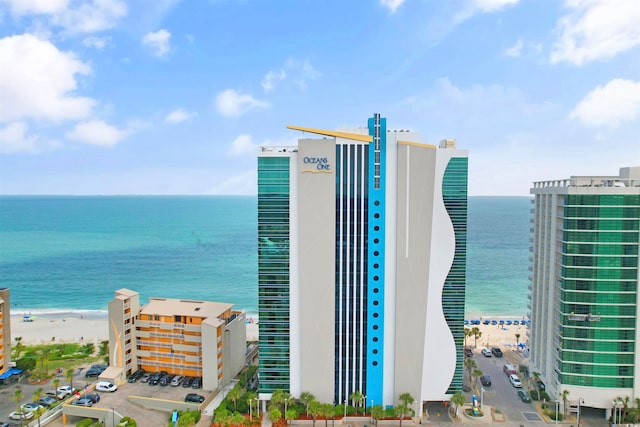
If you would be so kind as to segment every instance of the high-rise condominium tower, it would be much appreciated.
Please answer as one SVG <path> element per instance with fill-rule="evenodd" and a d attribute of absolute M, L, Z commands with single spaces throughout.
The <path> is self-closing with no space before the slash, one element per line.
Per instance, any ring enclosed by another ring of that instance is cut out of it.
<path fill-rule="evenodd" d="M 562 393 L 567 390 L 569 401 L 592 407 L 610 409 L 615 398 L 629 396 L 632 401 L 640 396 L 640 377 L 635 369 L 640 366 L 638 284 L 638 251 L 640 235 L 640 167 L 621 168 L 619 176 L 574 176 L 568 179 L 534 183 L 533 231 L 530 347 L 532 370 L 539 372 L 551 397 L 562 400 Z"/>
<path fill-rule="evenodd" d="M 439 147 L 418 142 L 414 132 L 387 130 L 386 119 L 375 113 L 366 127 L 347 132 L 288 127 L 321 137 L 301 139 L 295 147 L 262 147 L 258 157 L 258 205 L 260 390 L 262 399 L 268 399 L 275 389 L 284 389 L 297 397 L 303 392 L 311 392 L 319 402 L 341 404 L 355 391 L 366 395 L 366 405 L 394 405 L 400 393 L 410 393 L 416 401 L 445 400 L 462 386 L 464 296 L 466 272 L 467 181 L 467 151 L 456 149 L 455 140 L 443 140 Z"/>

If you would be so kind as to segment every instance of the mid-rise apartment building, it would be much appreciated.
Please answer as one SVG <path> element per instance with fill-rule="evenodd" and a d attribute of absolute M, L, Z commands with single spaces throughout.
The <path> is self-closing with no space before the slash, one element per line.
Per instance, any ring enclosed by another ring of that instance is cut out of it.
<path fill-rule="evenodd" d="M 116 290 L 115 298 L 109 304 L 110 352 L 110 366 L 121 367 L 125 376 L 141 368 L 151 372 L 167 371 L 168 373 L 192 376 L 201 376 L 204 390 L 214 390 L 229 383 L 245 366 L 246 341 L 246 320 L 244 312 L 233 310 L 233 304 L 207 301 L 160 298 L 150 298 L 148 303 L 141 307 L 138 293 L 127 289 Z"/>
<path fill-rule="evenodd" d="M 289 126 L 317 138 L 301 137 L 296 147 L 262 147 L 258 155 L 258 248 L 260 376 L 260 399 L 269 399 L 273 390 L 284 389 L 296 396 L 309 391 L 320 401 L 342 403 L 356 390 L 366 396 L 367 405 L 395 405 L 399 394 L 408 392 L 416 399 L 415 410 L 425 401 L 443 401 L 462 388 L 464 298 L 466 275 L 467 180 L 468 151 L 457 149 L 455 140 L 445 140 L 438 146 L 421 143 L 416 132 L 388 130 L 386 119 L 375 113 L 366 127 L 345 132 Z"/>
<path fill-rule="evenodd" d="M 10 310 L 10 294 L 8 288 L 0 288 L 0 375 L 9 370 L 9 365 L 11 357 L 11 351 Z"/>
<path fill-rule="evenodd" d="M 639 279 L 640 205 L 640 167 L 624 167 L 617 176 L 573 176 L 567 179 L 535 182 L 531 192 L 534 196 L 533 212 L 530 309 L 531 325 L 529 336 L 531 369 L 540 373 L 552 398 L 560 399 L 563 391 L 568 390 L 568 399 L 590 407 L 610 409 L 615 398 L 628 396 L 633 401 L 640 396 L 640 376 L 637 370 L 640 365 L 640 306 L 638 302 Z"/>

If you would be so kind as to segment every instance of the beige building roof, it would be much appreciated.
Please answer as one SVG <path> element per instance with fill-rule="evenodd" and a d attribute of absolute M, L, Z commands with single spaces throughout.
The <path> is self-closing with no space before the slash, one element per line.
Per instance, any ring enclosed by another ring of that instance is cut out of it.
<path fill-rule="evenodd" d="M 125 297 L 130 297 L 138 295 L 139 293 L 128 289 L 126 288 L 121 288 L 115 292 L 117 297 L 120 295 L 127 296 Z"/>
<path fill-rule="evenodd" d="M 150 298 L 148 303 L 141 308 L 140 313 L 150 315 L 157 315 L 172 316 L 179 315 L 206 318 L 218 318 L 225 312 L 232 308 L 233 304 L 227 303 L 191 300 L 184 300 L 161 298 Z"/>

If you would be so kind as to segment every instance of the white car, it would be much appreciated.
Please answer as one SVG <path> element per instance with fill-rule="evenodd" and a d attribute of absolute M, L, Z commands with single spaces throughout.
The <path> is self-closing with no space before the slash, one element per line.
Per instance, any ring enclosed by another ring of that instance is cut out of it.
<path fill-rule="evenodd" d="M 513 387 L 518 388 L 522 388 L 522 384 L 520 380 L 517 375 L 513 374 L 512 373 L 509 377 L 509 379 Z"/>
<path fill-rule="evenodd" d="M 29 411 L 19 410 L 20 411 L 15 411 L 10 414 L 9 418 L 13 420 L 29 420 L 33 418 L 34 416 L 33 412 Z"/>
<path fill-rule="evenodd" d="M 97 391 L 101 391 L 114 392 L 117 390 L 117 386 L 111 382 L 107 381 L 101 381 L 97 383 L 95 388 Z"/>
<path fill-rule="evenodd" d="M 483 356 L 488 357 L 492 357 L 492 355 L 491 351 L 487 348 L 483 348 L 481 352 Z"/>
<path fill-rule="evenodd" d="M 67 396 L 71 396 L 73 394 L 73 390 L 71 386 L 61 386 L 57 388 L 57 393 L 59 394 L 63 394 Z"/>

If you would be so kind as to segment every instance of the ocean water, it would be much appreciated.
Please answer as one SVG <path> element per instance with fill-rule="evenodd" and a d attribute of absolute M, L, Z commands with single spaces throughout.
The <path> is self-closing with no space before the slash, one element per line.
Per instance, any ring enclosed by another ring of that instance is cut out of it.
<path fill-rule="evenodd" d="M 0 287 L 11 288 L 11 304 L 13 312 L 51 313 L 72 311 L 94 316 L 105 311 L 116 290 L 125 287 L 140 292 L 143 304 L 151 296 L 231 302 L 251 315 L 257 313 L 257 202 L 254 196 L 173 196 L 169 197 L 149 196 L 74 197 L 68 196 L 0 196 Z M 522 316 L 526 311 L 528 277 L 529 203 L 528 197 L 471 197 L 469 201 L 467 303 L 466 315 Z"/>

